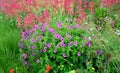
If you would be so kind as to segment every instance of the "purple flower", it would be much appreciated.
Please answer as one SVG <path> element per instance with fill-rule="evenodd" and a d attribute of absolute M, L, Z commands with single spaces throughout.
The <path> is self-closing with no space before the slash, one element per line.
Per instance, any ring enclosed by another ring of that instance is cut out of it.
<path fill-rule="evenodd" d="M 49 44 L 45 45 L 49 48 L 51 47 L 51 44 Z"/>
<path fill-rule="evenodd" d="M 27 46 L 28 50 L 30 47 L 31 46 Z"/>
<path fill-rule="evenodd" d="M 34 41 L 34 39 L 31 39 L 32 44 Z"/>
<path fill-rule="evenodd" d="M 40 39 L 36 38 L 36 42 L 40 41 L 38 40 Z"/>
<path fill-rule="evenodd" d="M 78 51 L 77 56 L 81 56 L 81 53 L 79 52 Z"/>
<path fill-rule="evenodd" d="M 39 38 L 43 38 L 42 34 L 41 36 L 40 34 Z"/>
<path fill-rule="evenodd" d="M 23 49 L 24 48 L 24 44 L 21 42 L 19 42 L 18 45 L 19 48 Z"/>
<path fill-rule="evenodd" d="M 58 52 L 56 51 L 58 50 L 54 50 L 54 53 Z"/>
<path fill-rule="evenodd" d="M 57 39 L 61 37 L 59 34 L 54 34 L 54 37 Z"/>
<path fill-rule="evenodd" d="M 66 54 L 63 54 L 64 59 L 66 56 L 67 58 Z"/>
<path fill-rule="evenodd" d="M 79 24 L 75 24 L 75 28 L 79 28 L 81 26 Z"/>
<path fill-rule="evenodd" d="M 62 36 L 60 39 L 63 43 L 64 39 Z"/>
<path fill-rule="evenodd" d="M 63 43 L 62 44 L 61 42 L 61 46 L 64 47 L 67 45 Z"/>
<path fill-rule="evenodd" d="M 50 33 L 54 33 L 56 31 L 52 28 L 48 28 L 48 30 Z"/>
<path fill-rule="evenodd" d="M 61 45 L 59 44 L 57 44 L 56 47 L 57 48 Z"/>
<path fill-rule="evenodd" d="M 96 53 L 96 54 L 100 55 L 104 52 L 102 50 L 98 50 Z"/>
<path fill-rule="evenodd" d="M 69 30 L 73 28 L 70 26 L 65 27 Z"/>
<path fill-rule="evenodd" d="M 89 42 L 87 42 L 88 49 L 89 48 L 91 47 L 91 43 Z"/>
<path fill-rule="evenodd" d="M 27 58 L 27 54 L 25 52 L 23 55 L 24 60 L 25 59 Z"/>
<path fill-rule="evenodd" d="M 68 43 L 68 46 L 71 46 L 73 43 L 73 41 L 72 41 Z"/>
<path fill-rule="evenodd" d="M 35 29 L 38 29 L 39 25 L 35 25 Z"/>
<path fill-rule="evenodd" d="M 47 24 L 48 23 L 44 23 L 42 27 L 45 28 L 46 28 Z"/>
<path fill-rule="evenodd" d="M 57 25 L 58 28 L 61 28 L 62 24 L 62 22 L 59 22 Z"/>
<path fill-rule="evenodd" d="M 33 44 L 32 49 L 34 49 L 35 48 Z"/>
<path fill-rule="evenodd" d="M 74 46 L 77 46 L 79 44 L 76 42 L 74 42 Z"/>
<path fill-rule="evenodd" d="M 94 39 L 96 39 L 96 36 L 94 36 Z"/>
<path fill-rule="evenodd" d="M 68 37 L 70 39 L 73 37 L 67 33 L 66 32 L 66 37 Z"/>
<path fill-rule="evenodd" d="M 30 37 L 30 32 L 28 31 L 24 31 L 26 32 L 22 32 L 22 37 L 28 38 L 29 35 Z"/>
<path fill-rule="evenodd" d="M 41 31 L 43 31 L 45 29 L 41 27 L 40 30 Z"/>
<path fill-rule="evenodd" d="M 46 49 L 43 49 L 43 52 L 46 52 Z"/>
<path fill-rule="evenodd" d="M 39 63 L 41 61 L 38 59 L 37 58 L 36 63 Z"/>

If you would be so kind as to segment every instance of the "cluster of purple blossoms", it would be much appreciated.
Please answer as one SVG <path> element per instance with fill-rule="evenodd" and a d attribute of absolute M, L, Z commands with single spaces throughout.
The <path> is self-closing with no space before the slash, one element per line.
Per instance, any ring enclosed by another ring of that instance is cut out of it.
<path fill-rule="evenodd" d="M 22 38 L 29 39 L 30 38 L 30 34 L 29 29 L 28 31 L 22 32 Z"/>
<path fill-rule="evenodd" d="M 42 27 L 41 26 L 40 31 L 45 32 L 45 29 L 47 25 L 47 23 L 44 23 Z"/>
<path fill-rule="evenodd" d="M 63 42 L 62 42 L 59 44 L 63 47 L 65 47 L 67 45 Z"/>
<path fill-rule="evenodd" d="M 61 37 L 61 34 L 60 36 L 57 32 L 55 35 L 54 33 L 54 37 L 57 39 Z"/>
<path fill-rule="evenodd" d="M 46 44 L 46 47 L 49 48 L 51 47 L 51 44 Z"/>

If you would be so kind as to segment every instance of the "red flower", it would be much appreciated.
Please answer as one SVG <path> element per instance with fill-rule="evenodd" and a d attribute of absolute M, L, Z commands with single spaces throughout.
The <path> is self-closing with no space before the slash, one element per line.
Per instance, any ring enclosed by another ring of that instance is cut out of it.
<path fill-rule="evenodd" d="M 89 6 L 91 9 L 94 5 L 94 2 L 92 1 L 90 3 L 89 1 Z"/>
<path fill-rule="evenodd" d="M 10 69 L 9 73 L 14 73 L 14 69 L 12 69 L 14 68 Z"/>
<path fill-rule="evenodd" d="M 47 65 L 46 68 L 46 73 L 49 73 L 50 69 L 51 71 L 51 66 L 49 65 Z"/>

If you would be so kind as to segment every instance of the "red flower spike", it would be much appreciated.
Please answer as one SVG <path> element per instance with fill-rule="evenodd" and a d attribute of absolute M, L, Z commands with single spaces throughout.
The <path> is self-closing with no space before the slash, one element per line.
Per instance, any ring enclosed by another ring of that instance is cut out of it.
<path fill-rule="evenodd" d="M 9 73 L 14 73 L 14 69 L 10 69 Z"/>

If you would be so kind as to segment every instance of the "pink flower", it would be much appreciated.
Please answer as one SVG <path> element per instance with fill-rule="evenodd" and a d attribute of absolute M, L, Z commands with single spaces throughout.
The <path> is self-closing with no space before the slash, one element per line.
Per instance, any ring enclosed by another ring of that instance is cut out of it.
<path fill-rule="evenodd" d="M 59 22 L 57 25 L 58 28 L 61 28 L 62 24 L 62 22 Z"/>
<path fill-rule="evenodd" d="M 89 42 L 87 42 L 88 48 L 92 47 L 91 46 L 91 43 Z"/>
<path fill-rule="evenodd" d="M 29 13 L 24 19 L 24 21 L 28 26 L 29 24 L 30 26 L 31 22 L 32 24 L 35 18 L 34 14 L 33 13 Z"/>
<path fill-rule="evenodd" d="M 23 55 L 24 60 L 25 59 L 27 58 L 27 54 L 25 52 Z"/>
<path fill-rule="evenodd" d="M 46 9 L 44 12 L 44 18 L 46 19 L 50 19 L 50 16 L 48 11 Z"/>

